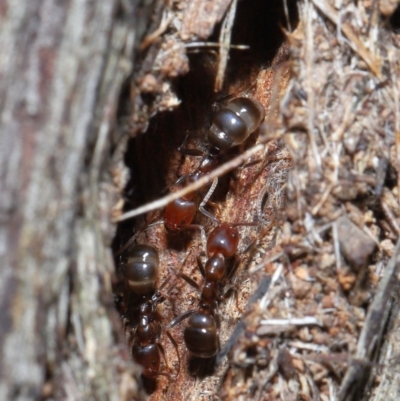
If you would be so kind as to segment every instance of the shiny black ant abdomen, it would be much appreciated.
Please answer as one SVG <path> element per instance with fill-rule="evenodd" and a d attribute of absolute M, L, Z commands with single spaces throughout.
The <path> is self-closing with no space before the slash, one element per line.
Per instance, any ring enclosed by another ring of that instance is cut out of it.
<path fill-rule="evenodd" d="M 238 97 L 229 102 L 228 104 L 220 109 L 214 114 L 208 136 L 209 143 L 221 152 L 241 144 L 259 127 L 265 116 L 265 111 L 261 103 L 254 99 L 243 97 Z"/>
<path fill-rule="evenodd" d="M 200 310 L 190 316 L 184 331 L 184 339 L 187 349 L 195 356 L 201 358 L 209 358 L 213 356 L 217 353 L 219 344 L 218 331 L 216 322 L 212 312 L 207 310 L 203 311 Z"/>
<path fill-rule="evenodd" d="M 137 245 L 129 251 L 123 266 L 123 274 L 126 287 L 134 294 L 141 295 L 151 294 L 154 289 L 158 275 L 159 261 L 158 251 L 150 245 Z"/>

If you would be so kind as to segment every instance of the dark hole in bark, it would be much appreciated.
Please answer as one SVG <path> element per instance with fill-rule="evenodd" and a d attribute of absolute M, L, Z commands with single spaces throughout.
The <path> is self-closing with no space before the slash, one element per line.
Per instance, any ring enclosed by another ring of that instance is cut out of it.
<path fill-rule="evenodd" d="M 398 6 L 390 17 L 389 20 L 391 28 L 395 34 L 400 34 L 400 6 Z"/>

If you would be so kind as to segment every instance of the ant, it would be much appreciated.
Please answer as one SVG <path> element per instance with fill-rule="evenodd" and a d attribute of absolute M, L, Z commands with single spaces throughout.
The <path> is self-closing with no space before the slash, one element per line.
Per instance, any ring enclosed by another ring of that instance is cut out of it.
<path fill-rule="evenodd" d="M 157 342 L 160 336 L 161 330 L 161 326 L 157 318 L 156 306 L 157 304 L 157 297 L 148 301 L 141 303 L 139 307 L 139 321 L 136 328 L 136 336 L 134 344 L 132 348 L 132 356 L 136 363 L 142 366 L 143 370 L 142 375 L 148 378 L 154 378 L 160 374 L 160 366 L 161 362 L 159 345 Z"/>
<path fill-rule="evenodd" d="M 204 282 L 197 310 L 189 311 L 174 319 L 168 326 L 172 327 L 185 318 L 190 316 L 184 331 L 184 339 L 187 349 L 195 356 L 201 358 L 210 358 L 217 354 L 219 347 L 219 337 L 217 323 L 217 312 L 218 302 L 226 296 L 222 293 L 221 284 L 232 276 L 236 269 L 234 267 L 228 274 L 226 261 L 236 253 L 239 242 L 239 234 L 237 226 L 244 224 L 235 224 L 221 223 L 212 230 L 207 239 L 206 252 L 208 258 L 204 267 L 201 262 L 200 258 L 197 259 L 199 268 L 201 273 L 204 278 Z M 181 277 L 185 279 L 188 283 L 198 288 L 197 284 L 188 277 L 181 274 Z M 252 223 L 246 223 L 246 225 L 255 225 Z"/>
<path fill-rule="evenodd" d="M 169 375 L 160 371 L 160 365 L 161 363 L 160 352 L 162 352 L 165 362 L 168 367 L 162 347 L 158 342 L 161 335 L 161 325 L 157 311 L 157 305 L 162 299 L 160 292 L 167 283 L 168 279 L 161 285 L 157 292 L 154 291 L 159 269 L 159 257 L 158 252 L 154 247 L 147 245 L 137 245 L 128 251 L 124 262 L 122 262 L 122 274 L 124 281 L 125 291 L 127 295 L 127 307 L 130 311 L 129 316 L 135 316 L 137 322 L 135 332 L 135 337 L 134 344 L 132 348 L 132 355 L 134 360 L 143 367 L 143 376 L 150 379 L 154 379 L 159 375 Z M 177 348 L 176 343 L 167 330 L 166 332 L 172 343 Z M 174 282 L 169 289 L 170 290 L 175 286 Z M 178 361 L 180 360 L 178 353 Z"/>
<path fill-rule="evenodd" d="M 243 97 L 239 97 L 232 100 L 215 112 L 212 119 L 212 123 L 207 136 L 210 147 L 207 154 L 198 149 L 182 149 L 182 144 L 178 150 L 189 155 L 200 156 L 204 156 L 199 166 L 194 172 L 180 179 L 175 183 L 174 187 L 179 188 L 199 180 L 202 177 L 214 170 L 219 165 L 226 155 L 229 150 L 236 146 L 241 144 L 259 127 L 265 116 L 265 111 L 261 103 L 254 99 Z M 175 234 L 184 229 L 199 227 L 191 224 L 198 208 L 207 217 L 212 218 L 212 216 L 204 207 L 213 193 L 218 182 L 216 178 L 212 184 L 206 195 L 197 207 L 198 201 L 199 193 L 190 193 L 182 197 L 175 200 L 166 206 L 164 213 L 164 224 L 166 228 L 170 233 Z"/>
<path fill-rule="evenodd" d="M 154 379 L 160 375 L 170 376 L 169 374 L 160 372 L 160 367 L 161 363 L 160 352 L 162 353 L 167 368 L 169 368 L 165 356 L 163 348 L 158 342 L 161 335 L 161 329 L 162 329 L 157 311 L 157 305 L 161 298 L 160 294 L 156 292 L 151 299 L 140 304 L 139 309 L 139 321 L 136 328 L 136 336 L 132 350 L 132 355 L 134 360 L 143 367 L 143 376 L 147 378 Z M 179 362 L 180 359 L 176 343 L 168 331 L 166 331 L 167 335 L 174 346 L 176 348 Z"/>

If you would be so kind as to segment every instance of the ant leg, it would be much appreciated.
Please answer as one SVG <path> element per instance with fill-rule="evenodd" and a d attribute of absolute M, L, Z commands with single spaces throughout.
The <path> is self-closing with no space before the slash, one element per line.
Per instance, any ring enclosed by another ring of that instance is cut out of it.
<path fill-rule="evenodd" d="M 225 95 L 218 98 L 216 100 L 212 105 L 213 112 L 219 111 L 218 110 L 221 108 L 221 104 L 226 104 L 231 100 L 236 97 L 236 94 L 227 94 L 229 95 Z"/>
<path fill-rule="evenodd" d="M 209 200 L 208 203 L 208 205 L 212 206 L 213 209 L 217 209 L 217 210 L 220 215 L 221 211 L 222 213 L 221 206 L 220 204 L 215 202 L 211 200 Z"/>
<path fill-rule="evenodd" d="M 244 311 L 239 305 L 239 299 L 238 284 L 236 282 L 229 286 L 229 287 L 221 297 L 221 301 L 227 298 L 228 292 L 232 290 L 235 292 L 235 296 L 236 306 L 239 312 L 243 315 Z M 229 272 L 226 278 L 227 281 L 230 281 L 237 271 L 239 267 L 240 264 L 238 260 L 236 260 L 232 268 Z M 255 245 L 258 241 L 254 240 L 250 242 L 250 243 L 243 252 L 243 254 L 245 254 L 254 250 L 255 249 Z"/>
<path fill-rule="evenodd" d="M 167 277 L 159 287 L 158 292 L 162 290 L 171 279 L 172 278 L 168 275 Z M 177 277 L 168 288 L 167 291 L 167 293 L 169 293 L 174 289 L 178 282 Z M 172 270 L 176 276 L 176 272 L 172 269 Z M 183 266 L 186 261 L 186 258 L 183 264 Z"/>
<path fill-rule="evenodd" d="M 237 259 L 236 259 L 233 265 L 232 270 L 231 268 L 226 277 L 227 282 L 228 281 L 230 281 L 237 271 L 239 267 L 240 263 Z"/>
<path fill-rule="evenodd" d="M 189 134 L 188 132 L 187 132 L 182 143 L 181 144 L 177 149 L 181 154 L 189 156 L 203 156 L 205 155 L 204 152 L 198 149 L 194 149 L 186 148 L 186 144 Z"/>
<path fill-rule="evenodd" d="M 261 192 L 259 195 L 256 203 L 257 217 L 259 221 L 265 224 L 269 222 L 263 219 L 263 210 L 267 201 L 269 193 L 268 194 L 269 188 L 270 187 L 266 186 L 265 187 Z"/>
<path fill-rule="evenodd" d="M 200 291 L 200 286 L 191 278 L 185 274 L 180 272 L 177 274 L 190 285 L 196 289 Z"/>
<path fill-rule="evenodd" d="M 164 349 L 160 343 L 158 343 L 156 344 L 164 360 L 164 362 L 166 366 L 168 371 L 172 371 L 171 370 L 169 366 L 166 358 Z"/>
<path fill-rule="evenodd" d="M 247 246 L 242 253 L 245 254 L 252 252 L 254 250 L 257 243 L 257 241 L 258 240 L 254 239 L 252 240 L 251 240 L 249 244 Z"/>
<path fill-rule="evenodd" d="M 158 290 L 159 291 L 160 291 L 166 286 L 170 279 L 170 277 L 168 276 L 159 287 Z M 176 284 L 176 282 L 174 282 L 170 288 L 169 287 L 168 292 L 173 289 L 173 288 Z"/>
<path fill-rule="evenodd" d="M 177 353 L 178 359 L 178 371 L 175 377 L 175 380 L 180 371 L 181 362 L 180 361 L 180 355 L 179 353 L 177 344 L 168 330 L 165 330 L 166 333 L 171 342 L 175 348 Z M 163 358 L 165 364 L 168 371 L 171 372 L 172 370 L 168 364 L 164 349 L 160 343 L 157 343 L 157 346 Z M 171 373 L 167 374 L 168 373 L 157 372 L 157 374 L 166 376 L 171 377 Z"/>
<path fill-rule="evenodd" d="M 205 156 L 205 153 L 202 151 L 198 149 L 184 148 L 180 148 L 182 147 L 178 148 L 179 152 L 186 156 Z"/>
<path fill-rule="evenodd" d="M 188 311 L 187 311 L 183 313 L 175 318 L 167 325 L 167 329 L 169 329 L 173 327 L 196 312 L 198 310 L 196 309 Z"/>
<path fill-rule="evenodd" d="M 242 170 L 243 169 L 251 167 L 260 163 L 264 161 L 264 159 L 260 158 L 258 159 L 256 159 L 244 164 L 243 165 L 238 167 L 238 169 Z"/>
<path fill-rule="evenodd" d="M 160 302 L 165 299 L 169 297 L 167 296 L 162 294 L 161 291 L 169 282 L 171 279 L 170 275 L 166 277 L 166 278 L 159 287 L 156 292 L 152 295 L 151 299 L 154 304 Z M 168 288 L 166 292 L 170 293 L 177 284 L 178 280 L 176 278 L 175 280 Z M 173 273 L 177 275 L 175 272 Z"/>
<path fill-rule="evenodd" d="M 218 300 L 221 302 L 227 299 L 229 294 L 231 290 L 232 291 L 235 293 L 235 297 L 236 307 L 238 311 L 242 314 L 244 314 L 244 310 L 239 306 L 239 292 L 236 284 L 232 284 L 234 285 L 230 285 L 223 294 L 218 297 Z"/>
<path fill-rule="evenodd" d="M 201 256 L 204 256 L 205 254 L 204 252 L 200 252 L 202 253 L 197 256 L 197 261 L 198 267 L 204 279 L 205 277 L 205 271 L 204 266 L 201 260 Z"/>
<path fill-rule="evenodd" d="M 218 178 L 215 178 L 213 181 L 211 186 L 207 193 L 200 204 L 199 209 L 205 216 L 209 218 L 214 222 L 218 224 L 219 222 L 214 215 L 213 215 L 204 208 L 204 207 L 212 195 L 218 183 Z"/>
<path fill-rule="evenodd" d="M 160 220 L 160 221 L 155 222 L 148 225 L 145 229 L 138 232 L 129 239 L 115 254 L 115 257 L 119 256 L 126 250 L 131 246 L 138 236 L 140 234 L 146 231 L 150 228 L 157 225 L 165 223 L 164 222 L 164 220 Z"/>
<path fill-rule="evenodd" d="M 227 281 L 231 280 L 234 275 L 237 271 L 240 264 L 238 260 L 235 260 L 235 262 L 232 268 L 228 273 L 226 279 Z M 245 254 L 253 251 L 257 242 L 254 238 L 242 253 L 243 254 Z"/>
<path fill-rule="evenodd" d="M 200 290 L 200 286 L 191 278 L 182 272 L 183 269 L 185 265 L 187 258 L 188 260 L 189 255 L 187 255 L 179 271 L 176 271 L 176 270 L 172 268 L 173 271 L 176 276 L 181 278 L 183 279 L 190 285 L 194 288 L 198 290 Z M 177 283 L 177 279 L 174 283 L 174 287 Z"/>
<path fill-rule="evenodd" d="M 176 378 L 178 376 L 180 372 L 181 362 L 178 346 L 177 342 L 175 340 L 172 335 L 167 328 L 165 331 L 167 335 L 174 347 L 176 351 L 178 360 L 178 370 L 176 374 Z"/>
<path fill-rule="evenodd" d="M 235 296 L 236 306 L 238 310 L 242 315 L 244 311 L 242 309 L 239 305 L 239 297 L 238 299 L 239 294 L 238 289 L 236 283 L 229 286 L 221 297 L 221 301 L 227 298 L 229 292 L 232 290 L 235 292 Z M 237 271 L 239 267 L 240 264 L 238 260 L 236 260 L 233 267 L 229 272 L 226 278 L 228 282 L 229 281 L 230 281 Z"/>
<path fill-rule="evenodd" d="M 119 256 L 126 250 L 131 246 L 136 239 L 140 232 L 138 232 L 129 239 L 115 254 L 115 257 L 117 257 Z"/>
<path fill-rule="evenodd" d="M 203 248 L 206 249 L 207 240 L 204 228 L 202 225 L 195 224 L 192 224 L 188 225 L 180 225 L 177 227 L 183 230 L 190 229 L 196 230 L 200 230 L 201 234 L 201 237 Z M 216 218 L 210 214 L 215 220 Z"/>

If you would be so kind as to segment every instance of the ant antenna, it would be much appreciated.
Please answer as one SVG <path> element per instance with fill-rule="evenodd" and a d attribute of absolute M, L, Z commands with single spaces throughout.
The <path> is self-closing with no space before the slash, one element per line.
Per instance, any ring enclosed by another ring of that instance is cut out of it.
<path fill-rule="evenodd" d="M 134 242 L 138 236 L 146 231 L 150 228 L 154 226 L 159 225 L 164 223 L 164 220 L 161 220 L 150 224 L 143 230 L 139 231 L 130 238 L 115 254 L 115 257 L 119 256 L 129 248 Z"/>

